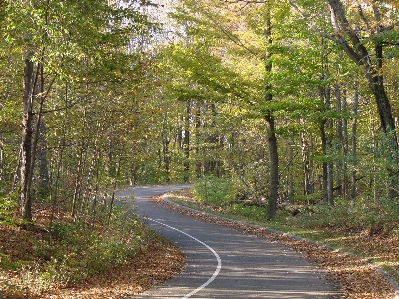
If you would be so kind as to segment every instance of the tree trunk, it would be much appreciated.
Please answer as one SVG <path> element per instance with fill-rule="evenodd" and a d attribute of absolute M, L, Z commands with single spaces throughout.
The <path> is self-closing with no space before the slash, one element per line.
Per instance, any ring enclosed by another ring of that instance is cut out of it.
<path fill-rule="evenodd" d="M 348 120 L 346 116 L 343 120 L 343 142 L 342 149 L 344 157 L 348 157 L 349 143 L 348 122 Z M 348 195 L 349 182 L 348 171 L 348 166 L 347 159 L 345 159 L 343 163 L 343 180 L 342 185 L 343 199 L 347 199 Z M 347 95 L 346 89 L 344 89 L 343 92 L 342 103 L 342 107 L 343 111 L 346 115 L 348 114 L 348 110 Z"/>
<path fill-rule="evenodd" d="M 39 146 L 38 150 L 39 178 L 40 181 L 39 192 L 43 197 L 47 195 L 48 194 L 49 184 L 49 173 L 47 157 L 47 151 L 46 130 L 46 126 L 44 121 L 42 120 L 39 125 L 39 141 L 38 146 Z"/>
<path fill-rule="evenodd" d="M 287 187 L 287 199 L 289 203 L 293 204 L 294 202 L 294 192 L 293 173 L 293 162 L 294 158 L 293 151 L 294 142 L 292 138 L 289 138 L 288 145 L 287 143 L 288 149 L 287 158 L 290 164 L 289 165 L 288 173 L 287 180 L 288 178 Z"/>
<path fill-rule="evenodd" d="M 162 163 L 165 173 L 166 177 L 165 178 L 165 182 L 168 183 L 170 182 L 170 167 L 171 159 L 170 150 L 169 146 L 171 141 L 169 135 L 169 131 L 167 127 L 167 119 L 168 115 L 166 111 L 163 116 L 163 122 L 161 135 L 162 143 L 162 159 L 163 165 Z"/>
<path fill-rule="evenodd" d="M 306 140 L 303 131 L 301 134 L 301 151 L 302 155 L 303 171 L 303 187 L 304 195 L 308 195 L 312 193 L 311 186 L 311 173 L 309 165 L 309 157 L 307 141 Z M 300 122 L 303 127 L 304 123 L 304 122 L 302 118 Z"/>
<path fill-rule="evenodd" d="M 332 168 L 333 170 L 332 162 L 328 161 L 323 161 L 323 200 L 326 205 L 333 205 L 333 175 Z M 330 120 L 325 117 L 321 120 L 320 125 L 320 132 L 322 147 L 322 151 L 323 155 L 327 158 L 328 151 L 331 147 L 331 138 L 325 129 L 331 129 L 332 125 Z M 330 105 L 330 89 L 325 87 L 320 87 L 319 92 L 320 100 L 327 110 L 329 109 Z"/>
<path fill-rule="evenodd" d="M 277 138 L 275 132 L 275 119 L 271 110 L 266 112 L 265 118 L 268 124 L 267 135 L 268 142 L 269 146 L 270 164 L 270 172 L 269 174 L 270 178 L 269 188 L 268 211 L 268 219 L 274 219 L 276 215 L 277 209 L 278 187 L 279 183 L 278 164 L 278 155 Z M 269 1 L 264 4 L 267 5 L 265 17 L 265 39 L 268 47 L 271 47 L 273 43 L 272 38 L 271 6 Z M 272 71 L 272 53 L 270 48 L 266 51 L 265 62 L 265 68 L 266 76 L 270 75 Z M 272 85 L 266 81 L 265 84 L 265 101 L 270 103 L 273 99 L 272 90 Z"/>
<path fill-rule="evenodd" d="M 38 159 L 39 165 L 39 176 L 40 182 L 39 189 L 39 193 L 44 196 L 47 194 L 47 190 L 49 177 L 47 165 L 46 148 L 46 135 L 45 125 L 43 121 L 43 112 L 45 100 L 47 96 L 44 91 L 44 86 L 45 80 L 44 73 L 44 69 L 41 64 L 38 68 L 37 78 L 40 77 L 40 81 L 36 85 L 35 91 L 40 89 L 40 96 L 36 97 L 40 99 L 39 108 L 37 114 L 36 125 L 33 142 L 32 151 L 32 159 Z M 32 166 L 30 170 L 30 180 L 32 180 L 34 167 L 36 166 L 35 160 L 32 162 Z M 55 76 L 49 86 L 49 90 L 54 82 Z M 40 145 L 39 151 L 40 157 L 37 156 L 38 148 Z M 42 189 L 44 183 L 46 187 Z"/>
<path fill-rule="evenodd" d="M 204 161 L 204 174 L 207 175 L 211 174 L 212 175 L 218 175 L 217 166 L 220 162 L 215 155 L 218 151 L 214 151 L 218 148 L 219 143 L 217 134 L 215 132 L 216 125 L 215 121 L 216 115 L 216 107 L 215 103 L 210 104 L 211 112 L 211 121 L 207 128 L 208 128 L 205 139 L 205 144 L 204 149 L 206 149 L 206 155 Z M 210 108 L 208 104 L 205 109 L 207 110 Z"/>
<path fill-rule="evenodd" d="M 187 103 L 186 109 L 185 126 L 183 144 L 183 148 L 185 156 L 184 167 L 184 182 L 187 182 L 186 183 L 190 181 L 190 160 L 189 162 L 190 156 L 190 129 L 191 109 L 191 100 L 188 100 Z"/>
<path fill-rule="evenodd" d="M 32 110 L 34 97 L 35 83 L 35 76 L 34 63 L 29 58 L 25 59 L 24 80 L 23 112 L 22 121 L 22 131 L 21 154 L 20 178 L 21 182 L 20 207 L 21 209 L 22 219 L 31 222 L 32 220 L 32 201 L 30 192 L 31 182 L 31 177 L 30 177 L 32 165 L 32 128 L 33 114 Z"/>
<path fill-rule="evenodd" d="M 324 203 L 324 204 L 328 205 L 328 188 L 327 190 L 328 182 L 328 171 L 327 167 L 328 165 L 327 161 L 323 161 L 322 166 L 322 187 L 323 193 L 322 191 L 322 196 Z M 325 129 L 326 119 L 322 119 L 319 125 L 321 141 L 322 154 L 325 156 L 327 151 L 327 139 Z"/>
<path fill-rule="evenodd" d="M 335 168 L 335 183 L 336 189 L 335 187 L 336 194 L 335 192 L 336 197 L 343 197 L 343 188 L 342 177 L 343 167 L 342 162 L 340 158 L 342 154 L 343 138 L 343 122 L 341 117 L 339 116 L 336 121 L 336 139 L 337 149 L 339 158 L 335 162 L 336 167 Z M 336 112 L 341 115 L 342 109 L 342 104 L 341 87 L 339 84 L 335 84 L 334 87 L 336 103 Z"/>
<path fill-rule="evenodd" d="M 197 100 L 196 104 L 195 125 L 196 146 L 195 152 L 196 154 L 196 174 L 197 178 L 201 178 L 202 176 L 202 166 L 201 147 L 200 149 L 201 143 L 201 125 L 202 127 L 201 120 L 201 102 Z"/>
<path fill-rule="evenodd" d="M 278 188 L 279 183 L 278 176 L 278 153 L 277 140 L 275 132 L 275 123 L 273 115 L 266 115 L 266 119 L 269 125 L 268 128 L 268 137 L 270 156 L 270 184 L 268 208 L 268 219 L 274 219 L 276 215 L 277 208 Z"/>
<path fill-rule="evenodd" d="M 371 33 L 370 40 L 374 42 L 374 54 L 367 49 L 358 32 L 355 31 L 346 17 L 342 1 L 338 0 L 327 0 L 331 10 L 331 22 L 336 34 L 335 42 L 341 46 L 350 59 L 358 65 L 363 66 L 366 78 L 371 91 L 375 99 L 382 129 L 390 140 L 392 153 L 396 159 L 398 156 L 398 143 L 395 129 L 395 125 L 391 105 L 385 90 L 383 72 L 383 46 L 380 37 L 383 33 L 383 29 L 380 10 L 373 0 L 374 21 L 375 27 L 372 29 L 376 31 Z M 398 197 L 397 184 L 398 184 L 397 171 L 387 164 L 387 169 L 390 180 L 389 195 L 391 199 Z"/>
<path fill-rule="evenodd" d="M 358 105 L 359 97 L 358 90 L 359 89 L 355 88 L 354 100 L 353 104 L 352 115 L 353 115 L 352 122 L 352 131 L 351 144 L 352 150 L 351 148 L 352 160 L 351 182 L 351 200 L 353 201 L 356 197 L 357 190 L 356 181 L 356 175 L 357 159 L 356 155 L 357 139 L 357 121 Z"/>
<path fill-rule="evenodd" d="M 115 196 L 118 180 L 118 179 L 120 172 L 122 156 L 124 150 L 124 146 L 123 145 L 122 150 L 117 163 L 116 172 L 113 184 L 112 195 L 111 194 L 110 206 L 108 216 L 108 224 L 109 224 L 111 219 L 113 207 L 114 205 Z"/>
<path fill-rule="evenodd" d="M 165 181 L 168 183 L 170 182 L 170 164 L 171 160 L 170 153 L 169 144 L 170 146 L 170 140 L 168 136 L 165 136 L 163 142 L 163 150 L 162 148 L 164 167 L 166 175 Z"/>
<path fill-rule="evenodd" d="M 74 187 L 74 191 L 72 201 L 72 209 L 71 213 L 72 219 L 76 217 L 78 201 L 79 201 L 81 192 L 81 177 L 83 173 L 84 163 L 84 154 L 86 150 L 86 140 L 85 136 L 86 132 L 86 110 L 84 110 L 83 113 L 83 122 L 81 136 L 81 146 L 79 151 L 78 160 L 78 164 L 77 166 L 75 175 L 76 175 Z"/>

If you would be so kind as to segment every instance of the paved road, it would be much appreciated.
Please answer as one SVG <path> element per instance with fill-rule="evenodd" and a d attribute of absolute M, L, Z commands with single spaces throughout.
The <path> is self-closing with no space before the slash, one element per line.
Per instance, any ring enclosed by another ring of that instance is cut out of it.
<path fill-rule="evenodd" d="M 120 192 L 119 196 L 135 195 L 134 203 L 137 207 L 137 214 L 147 218 L 148 223 L 159 233 L 179 246 L 187 257 L 187 264 L 183 272 L 170 280 L 142 294 L 136 298 L 198 298 L 223 298 L 227 299 L 258 298 L 274 298 L 278 299 L 293 298 L 339 298 L 336 288 L 331 282 L 327 281 L 314 265 L 302 258 L 296 253 L 268 240 L 258 239 L 254 236 L 231 229 L 223 227 L 194 218 L 172 212 L 148 201 L 148 197 L 161 194 L 172 190 L 183 189 L 185 185 L 138 187 L 126 189 Z"/>

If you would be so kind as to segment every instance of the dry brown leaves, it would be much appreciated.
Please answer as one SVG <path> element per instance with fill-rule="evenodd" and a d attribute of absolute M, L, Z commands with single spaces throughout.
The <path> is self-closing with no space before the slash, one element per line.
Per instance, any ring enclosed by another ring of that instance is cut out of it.
<path fill-rule="evenodd" d="M 376 298 L 383 299 L 394 298 L 394 290 L 388 281 L 374 266 L 367 261 L 358 258 L 344 253 L 326 248 L 307 241 L 294 239 L 287 235 L 283 235 L 277 234 L 233 221 L 223 219 L 199 212 L 195 212 L 180 208 L 163 200 L 161 197 L 153 199 L 159 204 L 169 209 L 221 225 L 235 228 L 235 229 L 256 235 L 287 246 L 302 254 L 306 258 L 328 271 L 330 277 L 342 290 L 343 294 L 343 298 L 360 299 Z M 190 194 L 185 194 L 185 196 L 190 196 Z"/>
<path fill-rule="evenodd" d="M 129 298 L 148 289 L 157 284 L 167 280 L 181 272 L 184 265 L 185 259 L 178 248 L 167 242 L 162 248 L 153 244 L 148 247 L 147 251 L 139 253 L 132 259 L 122 266 L 102 274 L 91 277 L 82 283 L 69 288 L 57 289 L 47 293 L 41 298 L 50 299 L 90 299 L 105 298 L 114 299 Z"/>
<path fill-rule="evenodd" d="M 0 298 L 27 299 L 45 298 L 70 299 L 78 298 L 82 299 L 115 298 L 130 298 L 134 295 L 144 291 L 159 283 L 164 281 L 181 272 L 184 266 L 185 258 L 179 249 L 169 242 L 159 242 L 155 240 L 148 244 L 147 248 L 137 254 L 123 265 L 112 270 L 92 276 L 80 284 L 66 287 L 61 285 L 51 285 L 44 294 L 39 294 L 32 289 L 21 285 L 21 268 L 14 270 L 0 270 Z M 48 226 L 49 210 L 34 211 L 38 217 L 34 220 L 38 228 L 29 231 L 21 230 L 14 226 L 0 226 L 0 259 L 6 255 L 10 262 L 25 261 L 29 265 L 39 264 L 43 261 L 36 260 L 32 254 L 34 245 L 31 240 L 45 237 L 45 230 L 39 228 Z M 58 210 L 55 218 L 64 220 L 67 216 Z M 4 292 L 4 286 L 12 286 L 7 288 L 7 293 Z"/>

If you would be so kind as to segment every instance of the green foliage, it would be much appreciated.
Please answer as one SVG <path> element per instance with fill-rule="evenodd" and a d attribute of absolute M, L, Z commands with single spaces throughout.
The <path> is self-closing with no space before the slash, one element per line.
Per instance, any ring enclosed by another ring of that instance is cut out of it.
<path fill-rule="evenodd" d="M 217 206 L 225 206 L 235 199 L 236 192 L 235 185 L 234 181 L 230 178 L 219 178 L 212 176 L 206 176 L 194 183 L 193 192 L 194 195 L 197 200 Z"/>
<path fill-rule="evenodd" d="M 60 239 L 70 239 L 67 241 L 71 241 L 71 238 L 73 234 L 77 229 L 78 228 L 74 225 L 61 223 L 58 222 L 53 224 L 49 231 L 52 236 L 52 237 Z"/>
<path fill-rule="evenodd" d="M 264 221 L 267 219 L 268 215 L 268 210 L 266 206 L 255 206 L 250 204 L 240 203 L 232 203 L 226 210 L 228 214 L 234 215 L 236 216 L 243 217 L 247 219 L 258 221 Z"/>
<path fill-rule="evenodd" d="M 46 240 L 36 240 L 34 246 L 34 255 L 42 260 L 41 264 L 34 267 L 24 267 L 21 275 L 26 283 L 32 284 L 41 290 L 45 289 L 52 283 L 66 285 L 80 281 L 86 278 L 90 275 L 109 270 L 123 263 L 145 247 L 147 242 L 154 237 L 152 232 L 147 228 L 139 220 L 135 218 L 131 212 L 125 212 L 117 208 L 111 219 L 109 226 L 104 226 L 104 223 L 98 223 L 98 228 L 94 229 L 89 227 L 83 223 L 68 224 L 59 222 L 55 223 L 50 231 L 52 239 Z M 3 261 L 8 268 L 13 267 L 21 268 L 19 264 L 12 264 L 5 259 Z"/>
<path fill-rule="evenodd" d="M 0 197 L 0 225 L 11 224 L 16 224 L 15 219 L 12 217 L 15 216 L 16 210 L 14 209 L 18 206 L 17 199 L 17 193 L 11 193 L 11 194 L 5 197 Z"/>
<path fill-rule="evenodd" d="M 309 229 L 321 229 L 326 228 L 333 230 L 351 233 L 358 233 L 365 232 L 371 235 L 377 234 L 388 235 L 397 235 L 399 232 L 397 229 L 399 222 L 397 215 L 399 215 L 399 202 L 387 199 L 380 199 L 377 203 L 367 198 L 357 199 L 353 206 L 348 206 L 348 202 L 343 200 L 340 201 L 336 200 L 334 207 L 327 207 L 322 205 L 312 206 L 312 213 L 299 213 L 294 217 L 287 217 L 286 220 L 289 226 L 301 227 Z"/>
<path fill-rule="evenodd" d="M 0 268 L 6 270 L 10 270 L 14 271 L 19 269 L 20 267 L 24 265 L 24 262 L 22 261 L 13 261 L 10 257 L 9 255 L 4 254 L 0 252 Z M 0 298 L 2 298 L 1 295 Z"/>

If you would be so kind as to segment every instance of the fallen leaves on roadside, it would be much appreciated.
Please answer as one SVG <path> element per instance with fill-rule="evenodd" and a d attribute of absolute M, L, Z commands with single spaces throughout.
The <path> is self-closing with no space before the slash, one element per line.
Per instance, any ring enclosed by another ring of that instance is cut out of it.
<path fill-rule="evenodd" d="M 329 249 L 307 241 L 294 239 L 285 234 L 278 234 L 262 229 L 240 223 L 236 221 L 224 219 L 203 213 L 180 208 L 163 200 L 162 197 L 157 197 L 152 200 L 168 209 L 202 219 L 220 225 L 234 228 L 247 233 L 254 234 L 259 237 L 263 237 L 293 249 L 298 252 L 304 257 L 310 260 L 324 269 L 328 272 L 330 277 L 342 290 L 342 298 L 361 299 L 389 299 L 394 298 L 394 291 L 388 280 L 371 264 L 367 261 L 345 253 Z M 191 197 L 189 193 L 183 197 Z"/>
<path fill-rule="evenodd" d="M 94 275 L 80 283 L 68 286 L 53 283 L 44 290 L 37 291 L 34 284 L 27 286 L 26 282 L 33 278 L 34 272 L 27 271 L 26 277 L 22 274 L 21 262 L 31 267 L 43 262 L 34 253 L 34 240 L 43 240 L 48 234 L 44 229 L 30 230 L 22 230 L 15 226 L 9 225 L 0 225 L 0 264 L 5 267 L 0 268 L 0 298 L 15 299 L 91 299 L 106 298 L 110 299 L 129 298 L 148 289 L 157 284 L 169 279 L 182 271 L 185 261 L 185 257 L 177 247 L 167 241 L 156 238 L 149 241 L 145 248 L 125 263 L 111 270 Z M 38 228 L 48 226 L 49 211 L 44 209 L 37 212 L 35 222 Z M 57 210 L 56 219 L 64 218 L 68 215 Z M 36 282 L 41 279 L 36 278 Z"/>
<path fill-rule="evenodd" d="M 129 298 L 148 289 L 157 284 L 167 280 L 181 272 L 184 265 L 185 259 L 178 248 L 167 242 L 161 246 L 154 244 L 150 244 L 146 251 L 141 252 L 122 266 L 93 277 L 91 277 L 82 283 L 74 286 L 70 288 L 60 289 L 48 293 L 42 298 L 49 299 L 86 299 L 107 298 L 112 299 Z"/>

